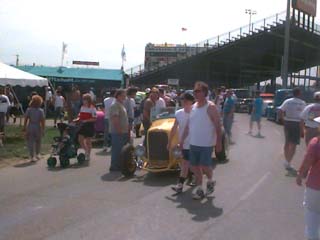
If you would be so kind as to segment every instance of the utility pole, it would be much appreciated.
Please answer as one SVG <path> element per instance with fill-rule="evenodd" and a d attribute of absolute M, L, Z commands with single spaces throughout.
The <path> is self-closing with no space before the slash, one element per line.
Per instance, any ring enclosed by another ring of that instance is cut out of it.
<path fill-rule="evenodd" d="M 290 35 L 290 7 L 291 1 L 289 0 L 287 0 L 287 11 L 286 16 L 285 31 L 284 46 L 284 50 L 282 70 L 282 82 L 283 88 L 287 88 L 288 84 L 288 71 L 289 57 L 289 53 Z"/>
<path fill-rule="evenodd" d="M 16 66 L 19 66 L 19 54 L 16 54 Z"/>

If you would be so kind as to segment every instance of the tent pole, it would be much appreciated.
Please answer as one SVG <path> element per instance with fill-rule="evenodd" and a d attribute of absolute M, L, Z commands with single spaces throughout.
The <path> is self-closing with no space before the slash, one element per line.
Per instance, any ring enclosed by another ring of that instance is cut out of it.
<path fill-rule="evenodd" d="M 10 89 L 13 94 L 16 101 L 17 101 L 19 109 L 20 109 L 22 114 L 24 115 L 25 113 L 19 100 L 12 86 L 10 84 Z"/>

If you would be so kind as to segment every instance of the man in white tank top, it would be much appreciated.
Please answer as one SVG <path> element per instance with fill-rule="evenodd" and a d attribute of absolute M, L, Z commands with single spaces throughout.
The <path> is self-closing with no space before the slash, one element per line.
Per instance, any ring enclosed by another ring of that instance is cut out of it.
<path fill-rule="evenodd" d="M 214 190 L 215 183 L 212 178 L 213 177 L 212 158 L 213 147 L 215 146 L 217 152 L 221 152 L 222 149 L 220 116 L 217 107 L 211 102 L 206 100 L 208 93 L 208 85 L 202 82 L 196 82 L 194 89 L 194 94 L 196 101 L 191 111 L 189 121 L 184 132 L 180 145 L 183 146 L 184 140 L 189 135 L 190 147 L 190 160 L 191 168 L 196 178 L 197 189 L 193 196 L 196 200 L 204 198 L 207 195 L 211 194 Z M 202 188 L 203 178 L 204 173 L 208 178 L 206 194 L 204 192 Z"/>

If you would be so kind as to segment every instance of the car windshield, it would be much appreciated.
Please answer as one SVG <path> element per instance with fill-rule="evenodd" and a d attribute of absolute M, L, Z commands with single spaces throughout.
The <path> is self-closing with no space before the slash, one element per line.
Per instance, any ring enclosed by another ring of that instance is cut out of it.
<path fill-rule="evenodd" d="M 234 92 L 238 99 L 239 98 L 248 98 L 250 97 L 249 90 L 245 89 L 235 89 Z"/>
<path fill-rule="evenodd" d="M 151 112 L 151 119 L 152 121 L 160 119 L 173 118 L 175 117 L 175 113 L 178 108 L 174 107 L 164 107 L 166 108 L 159 109 L 153 108 Z"/>

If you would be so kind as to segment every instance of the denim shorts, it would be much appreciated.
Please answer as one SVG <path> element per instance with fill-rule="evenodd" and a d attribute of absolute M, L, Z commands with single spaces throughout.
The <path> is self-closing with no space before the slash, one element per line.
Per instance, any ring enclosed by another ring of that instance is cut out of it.
<path fill-rule="evenodd" d="M 202 147 L 198 146 L 190 145 L 190 162 L 192 166 L 212 166 L 213 164 L 212 157 L 213 147 Z"/>

